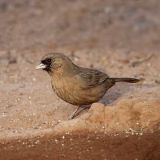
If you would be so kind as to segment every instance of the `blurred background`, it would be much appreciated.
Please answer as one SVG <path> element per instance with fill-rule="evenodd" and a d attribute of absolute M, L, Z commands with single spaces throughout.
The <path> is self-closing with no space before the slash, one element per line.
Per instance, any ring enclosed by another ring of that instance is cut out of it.
<path fill-rule="evenodd" d="M 122 48 L 136 50 L 155 50 L 159 49 L 159 44 L 160 40 L 159 36 L 160 30 L 160 23 L 159 19 L 160 13 L 160 4 L 159 0 L 133 0 L 135 1 L 127 0 L 88 0 L 90 1 L 82 0 L 40 0 L 0 0 L 0 17 L 1 21 L 0 28 L 0 45 L 1 49 L 19 49 L 17 50 L 36 48 L 43 48 L 68 47 L 73 49 L 84 48 L 91 48 L 89 49 L 98 48 L 102 49 L 109 48 Z"/>

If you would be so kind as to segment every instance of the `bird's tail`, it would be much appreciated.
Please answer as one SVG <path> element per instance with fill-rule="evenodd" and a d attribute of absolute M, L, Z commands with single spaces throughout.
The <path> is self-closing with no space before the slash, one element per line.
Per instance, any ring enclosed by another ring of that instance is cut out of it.
<path fill-rule="evenodd" d="M 132 83 L 136 83 L 140 81 L 140 79 L 132 78 L 109 78 L 114 82 L 125 82 Z"/>

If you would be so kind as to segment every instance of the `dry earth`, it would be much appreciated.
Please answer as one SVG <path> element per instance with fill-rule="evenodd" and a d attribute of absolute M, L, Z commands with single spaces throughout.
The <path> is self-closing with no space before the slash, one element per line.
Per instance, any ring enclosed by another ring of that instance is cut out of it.
<path fill-rule="evenodd" d="M 85 1 L 87 0 L 44 0 L 37 0 L 33 1 L 23 0 L 0 0 L 0 17 L 1 21 L 0 26 L 0 160 L 30 160 L 34 159 L 79 160 L 118 160 L 160 160 L 160 70 L 160 20 L 160 4 L 159 0 L 141 0 L 137 1 L 125 0 L 107 0 L 103 1 L 93 0 Z M 108 91 L 101 101 L 92 105 L 89 111 L 85 111 L 74 120 L 68 120 L 68 117 L 76 107 L 66 103 L 59 99 L 52 91 L 49 76 L 42 71 L 36 71 L 35 68 L 42 56 L 51 51 L 62 52 L 69 56 L 77 64 L 83 66 L 96 68 L 105 72 L 114 77 L 136 77 L 145 79 L 138 84 L 133 84 L 119 83 Z"/>

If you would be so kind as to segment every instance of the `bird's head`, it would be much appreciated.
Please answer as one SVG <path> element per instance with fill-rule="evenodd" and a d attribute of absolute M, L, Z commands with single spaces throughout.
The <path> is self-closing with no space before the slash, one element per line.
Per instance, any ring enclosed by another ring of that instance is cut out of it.
<path fill-rule="evenodd" d="M 73 64 L 72 62 L 68 57 L 61 53 L 52 53 L 50 54 L 49 54 L 43 57 L 40 64 L 37 67 L 36 65 L 36 69 L 42 69 L 46 71 L 50 74 L 60 70 L 66 70 L 72 66 Z"/>

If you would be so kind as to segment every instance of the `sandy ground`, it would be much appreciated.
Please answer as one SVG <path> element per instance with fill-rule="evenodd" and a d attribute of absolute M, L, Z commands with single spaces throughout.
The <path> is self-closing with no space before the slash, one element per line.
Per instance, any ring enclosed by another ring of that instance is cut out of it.
<path fill-rule="evenodd" d="M 138 1 L 118 0 L 120 1 L 112 0 L 100 1 L 96 0 L 88 1 L 83 0 L 79 1 L 71 0 L 66 1 L 62 0 L 56 1 L 48 0 L 44 1 L 40 0 L 31 1 L 23 0 L 0 0 L 0 17 L 1 21 L 0 26 L 0 160 L 15 160 L 22 159 L 26 160 L 37 159 L 87 159 L 100 159 L 104 160 L 131 159 L 158 160 L 160 156 L 159 152 L 160 144 L 160 74 L 159 70 L 160 66 L 160 37 L 160 2 L 157 0 Z M 39 63 L 41 57 L 47 53 L 52 51 L 57 52 L 62 52 L 69 56 L 75 63 L 81 66 L 96 68 L 107 73 L 111 76 L 116 77 L 132 77 L 143 78 L 144 80 L 138 84 L 128 84 L 120 83 L 109 90 L 101 101 L 92 105 L 91 109 L 82 113 L 79 117 L 74 120 L 69 121 L 68 116 L 73 112 L 76 107 L 66 103 L 59 99 L 52 91 L 50 82 L 50 78 L 45 72 L 35 70 L 35 66 Z"/>

